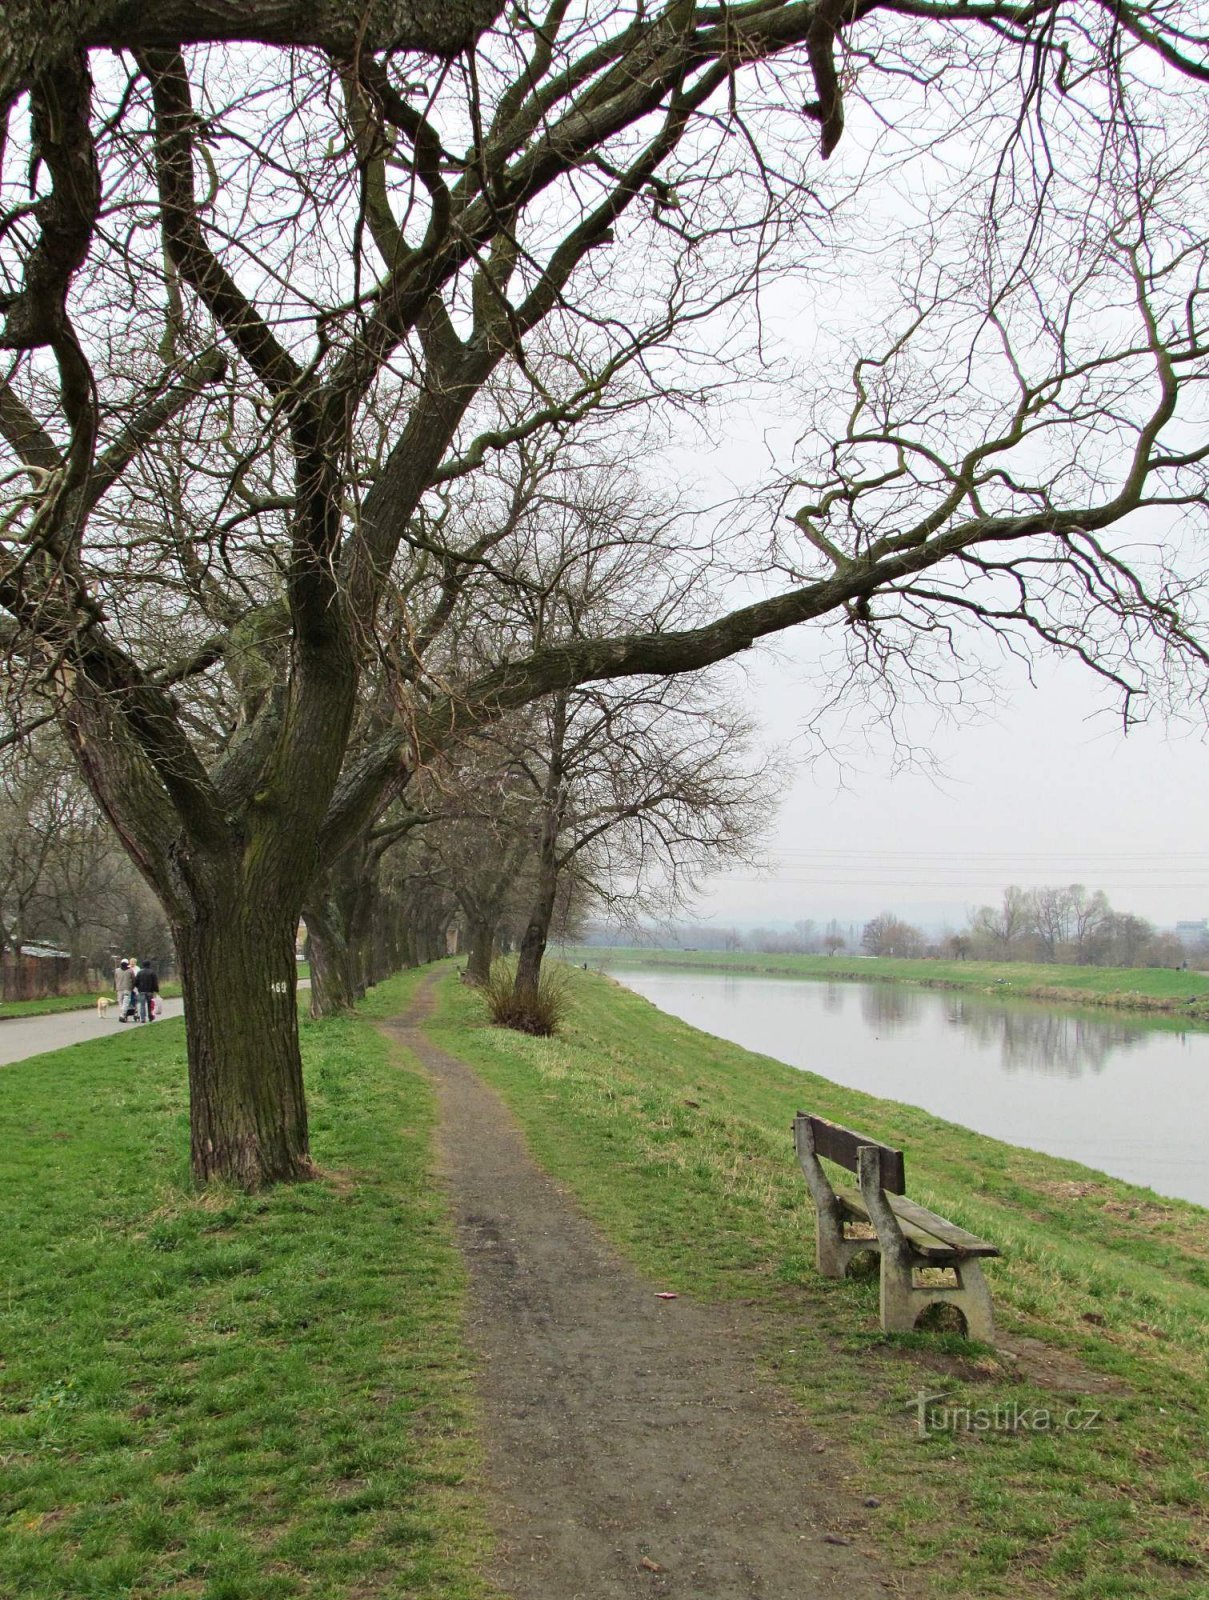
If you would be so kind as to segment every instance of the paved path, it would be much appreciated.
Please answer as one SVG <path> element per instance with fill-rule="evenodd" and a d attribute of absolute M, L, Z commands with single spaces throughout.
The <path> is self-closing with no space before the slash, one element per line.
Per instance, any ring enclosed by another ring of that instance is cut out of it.
<path fill-rule="evenodd" d="M 117 1005 L 111 1002 L 107 1018 L 97 1016 L 96 1007 L 36 1017 L 0 1019 L 0 1066 L 11 1064 L 41 1054 L 85 1042 L 90 1042 L 145 1025 L 117 1022 Z M 183 1015 L 183 1002 L 179 998 L 164 1001 L 163 1020 Z M 310 979 L 300 979 L 298 989 L 310 989 Z"/>
<path fill-rule="evenodd" d="M 98 1017 L 95 1009 L 65 1012 L 42 1016 L 0 1020 L 0 1065 L 11 1064 L 30 1057 L 85 1042 L 90 1042 L 145 1025 L 118 1023 L 116 1004 L 111 1003 L 107 1018 Z M 169 998 L 164 1004 L 164 1019 L 183 1015 L 183 1001 Z"/>
<path fill-rule="evenodd" d="M 513 1600 L 691 1600 L 861 1600 L 912 1593 L 910 1584 L 866 1548 L 862 1502 L 838 1479 L 843 1465 L 788 1397 L 758 1377 L 759 1330 L 749 1309 L 656 1297 L 657 1288 L 614 1253 L 565 1193 L 531 1159 L 520 1130 L 501 1098 L 465 1065 L 431 1044 L 418 1027 L 432 1000 L 428 984 L 412 1012 L 384 1029 L 416 1055 L 435 1081 L 441 1109 L 439 1140 L 442 1168 L 470 1278 L 470 1335 L 480 1357 L 489 1481 L 504 1564 L 497 1577 Z"/>

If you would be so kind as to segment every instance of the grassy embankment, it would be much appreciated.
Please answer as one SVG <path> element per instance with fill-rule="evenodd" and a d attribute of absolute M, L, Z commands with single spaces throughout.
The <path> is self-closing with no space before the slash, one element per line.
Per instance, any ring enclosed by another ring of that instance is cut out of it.
<path fill-rule="evenodd" d="M 500 1087 L 525 1125 L 537 1155 L 661 1287 L 750 1301 L 764 1320 L 769 1364 L 830 1441 L 824 1467 L 880 1501 L 867 1535 L 948 1594 L 1082 1597 L 1203 1595 L 1209 1296 L 1209 1214 L 832 1085 L 701 1035 L 613 985 L 576 974 L 574 1016 L 564 1039 L 538 1042 L 483 1026 L 474 996 L 447 982 L 435 1034 Z M 460 1338 L 462 1275 L 430 1176 L 431 1094 L 361 1020 L 304 1026 L 315 1149 L 325 1180 L 259 1197 L 191 1192 L 186 1176 L 182 1025 L 172 1022 L 2 1070 L 0 1200 L 5 1209 L 0 1386 L 0 1595 L 271 1600 L 297 1596 L 478 1600 L 487 1540 L 473 1485 L 475 1415 Z M 1043 1339 L 1058 1364 L 1053 1383 L 946 1336 L 880 1337 L 874 1282 L 825 1283 L 813 1273 L 809 1207 L 788 1153 L 788 1117 L 800 1101 L 907 1146 L 912 1193 L 1002 1244 L 1006 1260 L 991 1267 L 1005 1339 Z M 1091 1431 L 945 1432 L 917 1438 L 910 1402 L 921 1388 L 981 1407 L 1043 1405 L 1061 1419 L 1087 1380 L 1117 1387 L 1073 1404 L 1102 1413 Z M 378 987 L 367 1010 L 385 1016 L 404 1008 L 414 975 Z"/>
<path fill-rule="evenodd" d="M 478 1576 L 488 1536 L 470 1484 L 476 1461 L 468 1363 L 460 1343 L 463 1273 L 429 1169 L 433 1102 L 428 1086 L 363 1020 L 303 1024 L 315 1156 L 327 1174 L 322 1181 L 254 1197 L 216 1191 L 197 1196 L 188 1184 L 183 1025 L 176 1020 L 0 1069 L 0 1201 L 5 1219 L 0 1277 L 0 1594 L 31 1600 L 162 1600 L 285 1600 L 289 1597 L 476 1600 L 490 1592 Z M 414 977 L 391 985 L 391 1007 L 401 1008 Z"/>
<path fill-rule="evenodd" d="M 708 1297 L 740 1298 L 766 1310 L 769 1366 L 833 1442 L 827 1467 L 882 1503 L 869 1513 L 873 1538 L 918 1569 L 912 1583 L 966 1596 L 1160 1597 L 1209 1595 L 1205 1514 L 1209 1444 L 1209 1211 L 1121 1183 L 1086 1168 L 990 1141 L 915 1109 L 871 1098 L 698 1033 L 606 980 L 574 973 L 574 1013 L 563 1038 L 544 1042 L 486 1027 L 471 993 L 446 982 L 432 1036 L 471 1063 L 502 1092 L 523 1124 L 538 1159 L 571 1188 L 602 1229 L 661 1286 Z M 802 1105 L 906 1148 L 910 1194 L 1001 1245 L 1005 1258 L 988 1266 L 1004 1343 L 1018 1347 L 1018 1363 L 937 1333 L 885 1339 L 878 1329 L 876 1279 L 830 1283 L 813 1271 L 812 1212 L 790 1151 L 789 1119 Z M 1087 1429 L 917 1432 L 913 1402 L 920 1391 L 948 1393 L 952 1406 L 1042 1408 L 1060 1422 L 1073 1406 Z"/>
<path fill-rule="evenodd" d="M 835 956 L 767 955 L 750 952 L 690 951 L 569 947 L 565 953 L 567 961 L 611 968 L 643 966 L 850 981 L 906 982 L 930 987 L 972 988 L 991 996 L 1037 999 L 1083 1006 L 1106 1006 L 1143 1011 L 1179 1013 L 1209 1022 L 1209 974 L 1165 968 L 1107 968 L 1025 963 L 1001 963 L 931 959 L 861 958 L 843 954 Z"/>

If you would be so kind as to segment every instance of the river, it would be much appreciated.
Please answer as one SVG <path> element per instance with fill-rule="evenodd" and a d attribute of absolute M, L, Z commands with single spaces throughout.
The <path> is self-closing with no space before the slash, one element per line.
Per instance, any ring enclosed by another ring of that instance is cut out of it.
<path fill-rule="evenodd" d="M 618 980 L 692 1026 L 849 1087 L 919 1107 L 986 1135 L 1070 1159 L 1164 1194 L 1209 1205 L 1209 1033 L 1172 1031 L 1126 1013 L 1076 1011 L 1040 1003 L 996 1001 L 957 990 L 930 990 L 902 985 L 746 976 L 619 967 L 612 972 Z"/>

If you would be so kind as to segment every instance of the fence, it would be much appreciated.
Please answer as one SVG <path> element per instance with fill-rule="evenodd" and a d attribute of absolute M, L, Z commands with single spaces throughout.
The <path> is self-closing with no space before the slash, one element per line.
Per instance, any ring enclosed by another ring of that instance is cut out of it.
<path fill-rule="evenodd" d="M 0 958 L 0 1001 L 5 1002 L 42 999 L 50 996 L 87 992 L 108 993 L 112 986 L 112 975 L 99 973 L 84 962 L 58 952 L 32 953 L 26 950 L 19 954 L 6 950 Z"/>

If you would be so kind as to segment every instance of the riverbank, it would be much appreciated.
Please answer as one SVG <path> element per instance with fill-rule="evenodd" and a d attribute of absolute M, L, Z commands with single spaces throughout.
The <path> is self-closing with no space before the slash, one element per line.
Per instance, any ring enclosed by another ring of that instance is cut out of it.
<path fill-rule="evenodd" d="M 1113 1180 L 1086 1167 L 997 1143 L 917 1110 L 849 1090 L 702 1034 L 610 981 L 574 971 L 572 1018 L 562 1038 L 536 1041 L 484 1025 L 473 993 L 448 982 L 428 1035 L 474 1068 L 505 1097 L 540 1163 L 562 1182 L 613 1245 L 667 1292 L 748 1306 L 764 1332 L 765 1372 L 823 1433 L 826 1470 L 864 1496 L 866 1522 L 842 1535 L 898 1554 L 907 1591 L 1075 1600 L 1192 1595 L 1208 1580 L 1203 1467 L 1209 1445 L 1209 1211 Z M 905 1148 L 910 1195 L 1001 1246 L 1004 1259 L 987 1264 L 1000 1328 L 995 1352 L 937 1333 L 887 1338 L 879 1332 L 876 1277 L 839 1283 L 819 1278 L 814 1269 L 812 1211 L 790 1150 L 789 1120 L 801 1105 Z M 953 1426 L 921 1437 L 916 1421 L 919 1394 L 944 1394 Z"/>
<path fill-rule="evenodd" d="M 697 1032 L 605 979 L 575 971 L 565 1035 L 540 1041 L 491 1028 L 448 964 L 428 1035 L 503 1094 L 536 1159 L 612 1246 L 663 1292 L 730 1309 L 763 1354 L 744 1377 L 813 1432 L 801 1472 L 842 1484 L 859 1509 L 831 1534 L 901 1571 L 903 1592 L 1039 1600 L 1172 1599 L 1205 1592 L 1204 1466 L 1209 1443 L 1209 1212 L 962 1130 L 919 1111 L 842 1088 Z M 5 1301 L 0 1307 L 0 1591 L 51 1600 L 66 1594 L 189 1594 L 207 1600 L 285 1600 L 319 1593 L 389 1600 L 488 1600 L 491 1541 L 481 1468 L 483 1422 L 465 1341 L 465 1273 L 434 1164 L 433 1091 L 410 1051 L 387 1045 L 368 1023 L 406 1011 L 423 974 L 378 985 L 357 1018 L 302 1025 L 318 1182 L 254 1196 L 192 1191 L 188 1180 L 183 1025 L 172 1021 L 6 1069 L 0 1123 Z M 878 1330 L 876 1278 L 824 1281 L 814 1272 L 811 1209 L 790 1151 L 789 1119 L 799 1104 L 904 1146 L 911 1196 L 996 1241 L 1005 1256 L 989 1265 L 1000 1328 L 994 1351 L 937 1332 L 887 1339 Z M 581 1258 L 572 1256 L 548 1306 L 552 1321 L 581 1293 Z M 920 1435 L 919 1393 L 945 1395 L 950 1424 Z M 664 1592 L 657 1550 L 631 1583 Z M 600 1440 L 624 1460 L 626 1429 Z M 606 1315 L 585 1348 L 611 1337 Z M 975 1414 L 1012 1419 L 979 1429 Z"/>
<path fill-rule="evenodd" d="M 1209 1026 L 1209 974 L 1163 968 L 1140 969 L 844 956 L 765 955 L 749 952 L 694 951 L 572 946 L 561 952 L 568 962 L 604 970 L 643 967 L 844 981 L 906 983 L 928 988 L 971 989 L 989 996 L 1177 1015 Z"/>

